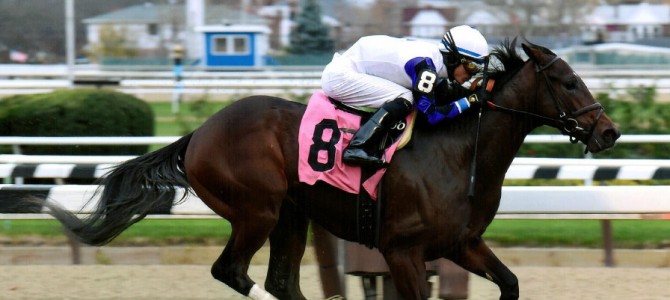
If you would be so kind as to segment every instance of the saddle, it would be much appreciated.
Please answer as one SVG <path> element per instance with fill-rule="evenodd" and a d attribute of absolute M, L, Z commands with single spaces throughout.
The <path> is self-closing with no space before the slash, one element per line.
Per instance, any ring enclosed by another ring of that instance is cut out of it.
<path fill-rule="evenodd" d="M 364 109 L 353 107 L 328 98 L 322 91 L 316 91 L 311 97 L 301 123 L 299 133 L 299 163 L 298 170 L 300 182 L 313 185 L 319 180 L 344 191 L 357 195 L 359 204 L 358 215 L 359 241 L 367 246 L 372 248 L 378 240 L 377 226 L 381 199 L 379 185 L 387 168 L 364 168 L 360 166 L 344 164 L 341 159 L 342 152 L 362 123 L 375 112 Z M 396 150 L 406 145 L 410 139 L 415 115 L 413 111 L 403 122 L 399 122 L 395 127 L 390 130 L 386 138 L 382 139 L 383 154 L 386 161 L 390 162 Z"/>

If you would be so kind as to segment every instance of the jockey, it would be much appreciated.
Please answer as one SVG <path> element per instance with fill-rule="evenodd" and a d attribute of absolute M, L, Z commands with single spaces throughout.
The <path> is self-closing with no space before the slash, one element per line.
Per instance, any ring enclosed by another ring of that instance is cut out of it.
<path fill-rule="evenodd" d="M 340 55 L 336 53 L 331 61 L 324 69 L 321 80 L 323 90 L 326 95 L 334 99 L 353 106 L 379 108 L 368 121 L 360 127 L 343 153 L 344 163 L 374 166 L 384 165 L 384 160 L 373 155 L 377 142 L 384 133 L 410 113 L 414 106 L 426 116 L 429 124 L 435 124 L 446 118 L 453 118 L 470 107 L 470 102 L 479 101 L 476 95 L 456 99 L 451 91 L 455 90 L 455 84 L 461 85 L 473 76 L 481 71 L 483 64 L 489 53 L 487 41 L 477 29 L 466 25 L 461 25 L 450 29 L 443 37 L 441 44 L 415 40 L 378 35 L 362 37 L 350 48 Z"/>

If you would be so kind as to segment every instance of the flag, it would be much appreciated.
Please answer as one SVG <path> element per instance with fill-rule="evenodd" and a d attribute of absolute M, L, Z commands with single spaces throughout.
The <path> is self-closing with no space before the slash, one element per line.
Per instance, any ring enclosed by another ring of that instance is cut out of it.
<path fill-rule="evenodd" d="M 22 63 L 24 63 L 28 61 L 28 54 L 20 51 L 15 50 L 11 50 L 9 54 L 9 57 L 10 61 Z"/>

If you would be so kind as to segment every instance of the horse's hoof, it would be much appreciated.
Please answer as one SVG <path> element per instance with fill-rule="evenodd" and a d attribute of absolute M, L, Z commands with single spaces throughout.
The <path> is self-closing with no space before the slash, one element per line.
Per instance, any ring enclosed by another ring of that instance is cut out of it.
<path fill-rule="evenodd" d="M 335 295 L 333 296 L 332 296 L 324 300 L 346 300 L 346 298 L 340 295 Z"/>

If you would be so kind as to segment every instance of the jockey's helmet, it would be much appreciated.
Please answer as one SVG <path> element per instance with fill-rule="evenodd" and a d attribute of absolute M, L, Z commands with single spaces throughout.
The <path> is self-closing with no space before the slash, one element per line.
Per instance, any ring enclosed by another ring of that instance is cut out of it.
<path fill-rule="evenodd" d="M 480 63 L 489 55 L 489 49 L 488 44 L 485 38 L 476 28 L 466 25 L 461 25 L 452 28 L 443 36 L 442 43 L 445 48 L 444 50 L 451 53 L 456 52 L 457 56 Z"/>
<path fill-rule="evenodd" d="M 459 65 L 463 65 L 466 70 L 471 76 L 481 71 L 485 59 L 489 54 L 489 49 L 488 44 L 485 38 L 476 28 L 466 25 L 461 25 L 452 28 L 443 36 L 440 48 L 443 54 L 446 67 L 447 65 L 448 76 L 450 80 L 454 80 L 454 70 Z"/>

